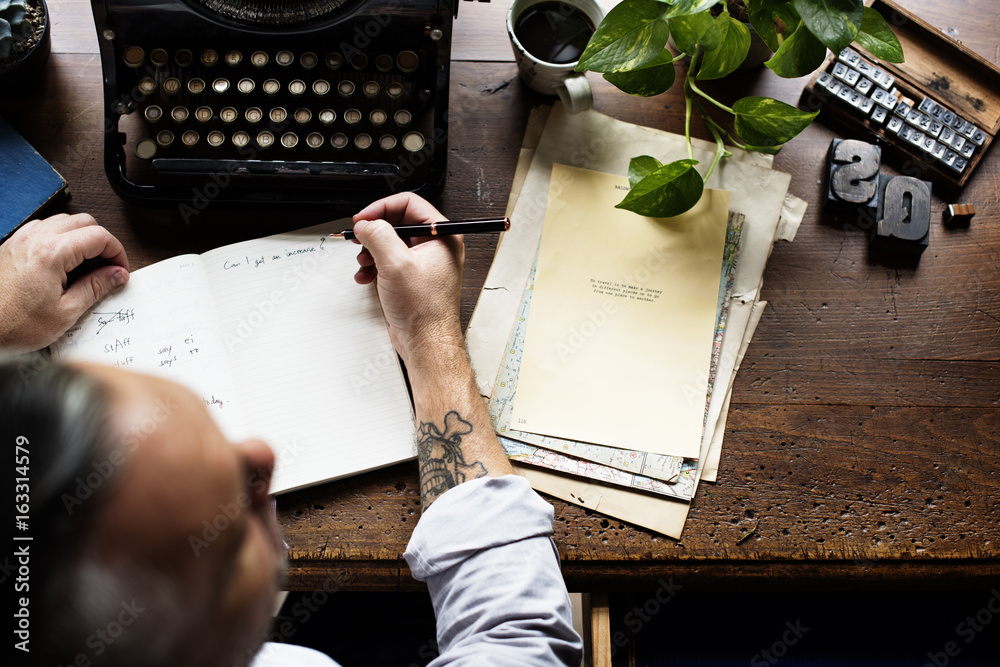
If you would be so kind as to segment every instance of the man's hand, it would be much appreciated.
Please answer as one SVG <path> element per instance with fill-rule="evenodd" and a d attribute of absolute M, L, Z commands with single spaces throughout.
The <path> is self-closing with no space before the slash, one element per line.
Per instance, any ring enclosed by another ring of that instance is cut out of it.
<path fill-rule="evenodd" d="M 367 284 L 375 280 L 394 346 L 407 365 L 424 352 L 450 345 L 464 349 L 459 312 L 464 248 L 462 236 L 424 237 L 401 240 L 392 229 L 393 224 L 423 224 L 446 219 L 430 204 L 413 193 L 400 193 L 375 202 L 354 216 L 354 231 L 364 247 L 358 257 L 360 268 L 355 276 L 357 283 Z"/>
<path fill-rule="evenodd" d="M 113 289 L 122 285 L 128 280 L 128 261 L 122 244 L 88 214 L 59 214 L 43 220 L 34 220 L 25 224 L 0 246 L 0 348 L 23 351 L 41 349 L 54 342 L 73 325 L 84 312 Z M 87 260 L 97 260 L 102 265 L 87 269 L 70 283 L 69 274 L 80 267 Z"/>

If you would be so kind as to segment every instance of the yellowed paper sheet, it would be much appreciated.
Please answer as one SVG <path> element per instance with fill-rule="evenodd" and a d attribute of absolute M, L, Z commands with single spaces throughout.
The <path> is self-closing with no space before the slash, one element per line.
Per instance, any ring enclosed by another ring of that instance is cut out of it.
<path fill-rule="evenodd" d="M 687 399 L 685 389 L 707 373 L 710 364 L 729 201 L 728 191 L 706 189 L 698 204 L 680 216 L 656 220 L 614 207 L 629 184 L 624 177 L 555 164 L 547 210 L 513 416 L 519 430 L 624 448 L 640 448 L 653 453 L 696 458 L 700 447 L 705 404 Z"/>

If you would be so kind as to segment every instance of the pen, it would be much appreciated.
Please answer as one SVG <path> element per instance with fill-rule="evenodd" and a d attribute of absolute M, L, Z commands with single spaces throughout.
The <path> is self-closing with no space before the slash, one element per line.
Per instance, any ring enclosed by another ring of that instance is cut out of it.
<path fill-rule="evenodd" d="M 432 222 L 428 224 L 395 226 L 395 231 L 402 238 L 409 238 L 423 236 L 435 236 L 507 231 L 510 227 L 510 221 L 508 217 L 479 219 Z M 343 232 L 330 234 L 331 237 L 347 240 L 356 240 L 353 230 L 348 230 Z"/>

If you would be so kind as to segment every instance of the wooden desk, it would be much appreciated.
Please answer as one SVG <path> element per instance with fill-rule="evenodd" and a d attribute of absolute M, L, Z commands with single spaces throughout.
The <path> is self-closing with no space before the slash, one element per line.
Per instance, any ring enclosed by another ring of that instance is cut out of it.
<path fill-rule="evenodd" d="M 915 265 L 872 259 L 863 232 L 847 230 L 819 207 L 826 149 L 836 133 L 818 121 L 776 157 L 775 167 L 793 174 L 791 192 L 812 202 L 795 242 L 776 246 L 765 275 L 763 298 L 769 302 L 735 384 L 718 485 L 701 484 L 680 543 L 556 500 L 555 538 L 571 590 L 653 589 L 660 578 L 672 576 L 686 586 L 980 585 L 1000 577 L 1000 322 L 1000 155 L 993 149 L 959 200 L 975 203 L 978 213 L 968 230 L 947 230 L 938 221 L 946 202 L 934 196 L 930 247 Z M 325 212 L 207 211 L 186 227 L 175 209 L 143 209 L 126 205 L 112 192 L 103 174 L 101 72 L 89 2 L 51 0 L 54 52 L 44 82 L 22 98 L 0 101 L 0 111 L 69 181 L 74 196 L 61 209 L 90 212 L 123 241 L 136 268 L 181 252 L 197 251 L 277 231 L 281 225 L 303 226 L 329 219 Z M 294 589 L 417 589 L 401 556 L 420 511 L 415 464 L 406 464 L 280 498 L 280 520 L 290 547 L 289 586 Z M 505 1 L 461 4 L 453 53 L 449 173 L 438 207 L 451 218 L 503 214 L 528 110 L 542 100 L 519 82 L 503 26 Z M 904 0 L 902 4 L 937 26 L 956 29 L 962 42 L 990 60 L 1000 60 L 1000 19 L 993 3 Z M 647 100 L 630 98 L 593 76 L 597 110 L 618 118 L 678 132 L 684 127 L 679 91 Z M 761 69 L 720 87 L 724 98 L 755 92 L 795 103 L 806 80 L 782 80 Z M 462 311 L 467 323 L 491 261 L 495 238 L 470 238 Z M 756 524 L 755 536 L 737 545 L 738 538 Z"/>

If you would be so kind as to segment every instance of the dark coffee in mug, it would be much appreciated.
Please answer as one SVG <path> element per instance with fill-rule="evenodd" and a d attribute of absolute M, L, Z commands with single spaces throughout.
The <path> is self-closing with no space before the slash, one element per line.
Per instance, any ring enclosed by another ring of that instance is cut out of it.
<path fill-rule="evenodd" d="M 563 2 L 540 2 L 527 8 L 517 17 L 514 26 L 514 34 L 526 51 L 539 60 L 556 64 L 572 63 L 578 60 L 596 29 L 589 17 L 577 8 Z"/>

